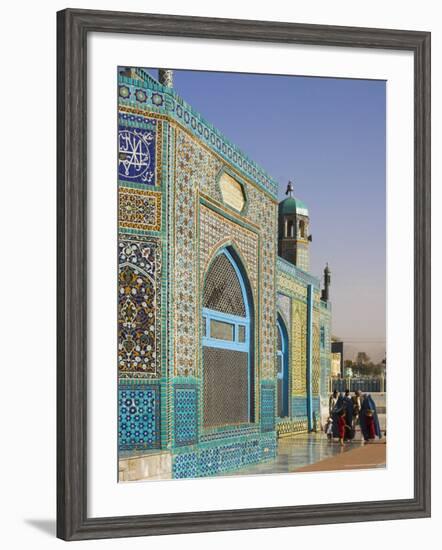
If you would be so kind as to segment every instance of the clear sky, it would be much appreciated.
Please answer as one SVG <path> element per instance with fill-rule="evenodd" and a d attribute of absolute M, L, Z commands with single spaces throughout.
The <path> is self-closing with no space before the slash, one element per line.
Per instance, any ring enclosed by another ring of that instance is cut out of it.
<path fill-rule="evenodd" d="M 327 261 L 332 271 L 331 297 L 333 310 L 333 335 L 343 339 L 346 358 L 353 358 L 358 351 L 364 351 L 375 361 L 381 360 L 385 355 L 386 215 L 385 155 L 386 139 L 386 83 L 381 81 L 282 76 L 212 72 L 174 71 L 174 87 L 180 95 L 279 182 L 280 196 L 282 200 L 289 179 L 295 183 L 295 195 L 303 200 L 309 209 L 313 241 L 310 246 L 311 272 L 320 277 Z M 156 79 L 157 71 L 150 71 Z"/>

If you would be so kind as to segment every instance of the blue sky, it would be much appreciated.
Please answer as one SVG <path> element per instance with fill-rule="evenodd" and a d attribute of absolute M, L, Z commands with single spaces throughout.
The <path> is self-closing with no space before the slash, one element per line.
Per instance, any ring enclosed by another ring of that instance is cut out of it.
<path fill-rule="evenodd" d="M 331 295 L 333 311 L 333 334 L 346 341 L 346 356 L 351 359 L 357 351 L 366 351 L 374 361 L 383 359 L 385 351 L 385 299 L 386 269 L 385 256 L 386 210 L 385 163 L 386 85 L 385 81 L 340 79 L 211 72 L 174 71 L 174 87 L 180 95 L 279 182 L 281 200 L 289 178 L 295 183 L 295 195 L 307 204 L 310 214 L 310 228 L 313 238 L 311 246 L 311 272 L 320 277 L 327 261 L 332 271 Z M 157 78 L 157 71 L 150 72 Z"/>

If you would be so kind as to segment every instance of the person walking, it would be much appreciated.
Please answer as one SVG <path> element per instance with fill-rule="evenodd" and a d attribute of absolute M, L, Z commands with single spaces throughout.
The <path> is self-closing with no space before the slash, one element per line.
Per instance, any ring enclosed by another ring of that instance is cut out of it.
<path fill-rule="evenodd" d="M 346 439 L 347 430 L 351 428 L 347 425 L 346 418 L 346 410 L 342 409 L 338 417 L 338 426 L 339 442 L 341 446 L 344 446 L 344 441 L 345 443 Z"/>
<path fill-rule="evenodd" d="M 343 400 L 343 407 L 345 411 L 346 425 L 345 440 L 350 440 L 354 438 L 353 421 L 353 403 L 352 399 L 350 395 L 350 390 L 346 388 Z"/>
<path fill-rule="evenodd" d="M 331 417 L 333 413 L 337 403 L 338 397 L 338 393 L 336 388 L 330 396 L 329 401 L 329 417 Z"/>
<path fill-rule="evenodd" d="M 370 394 L 365 394 L 362 402 L 360 414 L 360 425 L 362 434 L 365 442 L 375 439 L 375 437 L 382 438 L 382 434 L 374 400 Z"/>

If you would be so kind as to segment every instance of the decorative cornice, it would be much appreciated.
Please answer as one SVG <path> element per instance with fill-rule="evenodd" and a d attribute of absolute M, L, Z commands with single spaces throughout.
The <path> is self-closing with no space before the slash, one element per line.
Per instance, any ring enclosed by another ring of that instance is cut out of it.
<path fill-rule="evenodd" d="M 119 105 L 149 109 L 154 112 L 163 113 L 181 125 L 205 143 L 227 162 L 231 164 L 241 173 L 248 178 L 252 179 L 256 184 L 276 199 L 278 192 L 278 182 L 270 176 L 256 163 L 250 159 L 215 127 L 207 121 L 190 105 L 186 102 L 172 89 L 162 85 L 141 69 L 133 69 L 140 79 L 130 78 L 119 73 L 118 77 L 119 91 Z"/>
<path fill-rule="evenodd" d="M 293 277 L 299 281 L 303 283 L 311 284 L 315 289 L 320 289 L 320 280 L 306 272 L 280 257 L 278 257 L 276 266 L 278 270 L 285 274 Z"/>

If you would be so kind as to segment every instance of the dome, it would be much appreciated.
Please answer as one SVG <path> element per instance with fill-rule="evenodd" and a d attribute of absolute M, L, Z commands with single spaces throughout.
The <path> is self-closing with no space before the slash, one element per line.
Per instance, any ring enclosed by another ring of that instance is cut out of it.
<path fill-rule="evenodd" d="M 292 214 L 296 213 L 301 215 L 308 216 L 308 209 L 306 205 L 300 200 L 293 197 L 288 197 L 279 203 L 279 214 L 282 215 Z"/>

